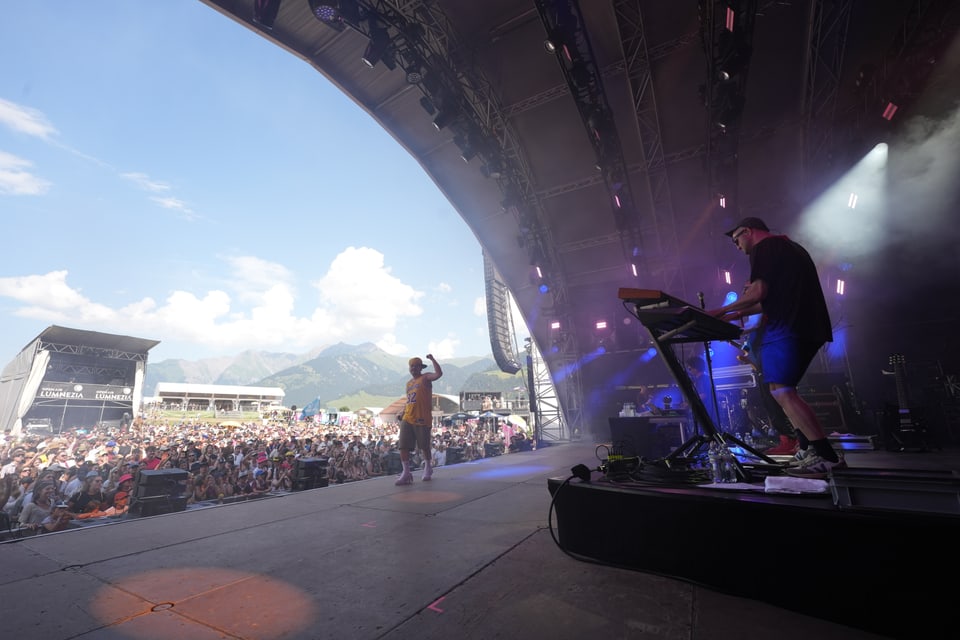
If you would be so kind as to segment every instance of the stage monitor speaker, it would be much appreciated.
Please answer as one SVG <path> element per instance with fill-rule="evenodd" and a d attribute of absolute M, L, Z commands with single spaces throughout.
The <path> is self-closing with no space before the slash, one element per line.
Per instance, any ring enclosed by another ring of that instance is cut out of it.
<path fill-rule="evenodd" d="M 448 447 L 446 451 L 445 465 L 450 465 L 459 463 L 463 462 L 463 447 Z"/>
<path fill-rule="evenodd" d="M 170 513 L 181 512 L 186 509 L 188 498 L 187 496 L 176 496 L 161 495 L 144 498 L 136 498 L 131 501 L 130 510 L 130 514 L 145 517 Z"/>
<path fill-rule="evenodd" d="M 611 454 L 626 457 L 641 457 L 649 459 L 658 459 L 668 455 L 682 444 L 682 426 L 680 421 L 668 418 L 640 416 L 636 417 L 609 417 L 611 441 Z"/>
<path fill-rule="evenodd" d="M 186 490 L 186 482 L 188 478 L 188 472 L 182 469 L 160 469 L 156 470 L 142 470 L 138 472 L 134 494 L 134 498 L 146 498 L 160 496 L 179 496 L 184 494 Z"/>
<path fill-rule="evenodd" d="M 298 458 L 295 460 L 291 478 L 292 478 L 291 487 L 293 491 L 298 491 L 324 487 L 328 485 L 327 472 L 328 462 L 328 458 L 322 457 L 314 458 Z"/>
<path fill-rule="evenodd" d="M 389 475 L 396 475 L 402 473 L 402 464 L 399 451 L 394 450 L 388 452 L 386 460 L 386 473 Z"/>
<path fill-rule="evenodd" d="M 501 455 L 504 453 L 504 447 L 502 444 L 494 443 L 485 443 L 484 446 L 485 457 L 493 457 Z"/>

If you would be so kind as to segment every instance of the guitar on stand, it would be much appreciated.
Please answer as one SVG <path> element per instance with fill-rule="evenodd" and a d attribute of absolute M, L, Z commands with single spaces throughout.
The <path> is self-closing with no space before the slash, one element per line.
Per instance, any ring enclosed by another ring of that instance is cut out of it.
<path fill-rule="evenodd" d="M 756 476 L 782 473 L 782 465 L 733 436 L 719 430 L 700 396 L 696 391 L 688 373 L 678 360 L 672 346 L 683 343 L 737 340 L 743 332 L 739 326 L 714 317 L 702 310 L 658 290 L 620 288 L 618 295 L 625 305 L 633 304 L 633 314 L 650 333 L 655 348 L 675 379 L 690 407 L 695 421 L 701 425 L 703 431 L 683 443 L 662 460 L 668 467 L 695 456 L 705 447 L 709 447 L 712 442 L 737 448 L 740 453 L 734 460 L 737 476 L 742 481 L 749 482 Z"/>
<path fill-rule="evenodd" d="M 893 367 L 892 371 L 883 371 L 883 375 L 891 375 L 895 378 L 897 397 L 897 408 L 889 408 L 885 417 L 885 427 L 884 440 L 885 448 L 890 451 L 905 451 L 909 449 L 927 450 L 928 444 L 926 426 L 920 418 L 918 410 L 910 408 L 907 389 L 906 368 L 906 360 L 904 354 L 894 353 L 889 358 L 889 364 Z"/>

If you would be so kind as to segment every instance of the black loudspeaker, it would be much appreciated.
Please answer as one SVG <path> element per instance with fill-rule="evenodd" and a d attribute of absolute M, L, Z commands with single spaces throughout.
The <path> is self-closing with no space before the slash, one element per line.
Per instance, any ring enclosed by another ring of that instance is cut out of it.
<path fill-rule="evenodd" d="M 134 515 L 149 516 L 184 511 L 187 503 L 186 484 L 188 477 L 187 471 L 180 469 L 160 469 L 158 470 L 142 470 L 138 472 L 136 480 L 137 484 L 130 501 L 130 513 Z"/>
<path fill-rule="evenodd" d="M 292 472 L 292 483 L 291 487 L 293 491 L 298 491 L 324 487 L 328 486 L 327 470 L 328 464 L 328 459 L 324 457 L 318 457 L 314 458 L 298 458 L 295 460 Z"/>
<path fill-rule="evenodd" d="M 146 498 L 160 496 L 172 496 L 177 497 L 185 494 L 188 472 L 182 469 L 159 469 L 157 470 L 140 470 L 137 476 L 137 483 L 134 493 L 134 498 Z"/>
<path fill-rule="evenodd" d="M 652 418 L 644 416 L 635 417 L 608 417 L 611 436 L 611 445 L 610 454 L 628 458 L 637 457 L 656 459 L 664 457 L 682 444 L 681 424 L 665 418 Z"/>
<path fill-rule="evenodd" d="M 131 502 L 130 511 L 133 515 L 138 515 L 143 517 L 185 511 L 188 499 L 188 496 L 172 496 L 162 495 L 152 497 L 135 499 Z"/>
<path fill-rule="evenodd" d="M 386 473 L 389 475 L 394 475 L 402 473 L 402 464 L 399 451 L 388 451 L 386 462 Z"/>
<path fill-rule="evenodd" d="M 485 457 L 491 457 L 498 456 L 504 453 L 504 448 L 503 444 L 497 443 L 485 443 L 484 445 Z"/>
<path fill-rule="evenodd" d="M 448 465 L 455 464 L 459 463 L 463 461 L 463 447 L 449 447 L 446 449 L 446 453 L 445 464 Z"/>

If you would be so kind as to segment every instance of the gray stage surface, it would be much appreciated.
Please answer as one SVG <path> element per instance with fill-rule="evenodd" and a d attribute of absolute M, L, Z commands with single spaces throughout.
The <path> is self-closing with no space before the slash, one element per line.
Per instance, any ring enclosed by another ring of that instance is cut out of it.
<path fill-rule="evenodd" d="M 570 557 L 555 544 L 548 522 L 550 503 L 547 478 L 568 476 L 577 463 L 596 467 L 595 444 L 574 442 L 437 469 L 433 482 L 396 487 L 393 478 L 379 478 L 254 501 L 131 520 L 0 544 L 0 591 L 4 637 L 58 639 L 283 638 L 310 639 L 539 638 L 796 639 L 869 638 L 878 636 L 665 577 L 604 566 Z M 786 576 L 799 565 L 771 540 L 769 553 L 784 553 Z"/>

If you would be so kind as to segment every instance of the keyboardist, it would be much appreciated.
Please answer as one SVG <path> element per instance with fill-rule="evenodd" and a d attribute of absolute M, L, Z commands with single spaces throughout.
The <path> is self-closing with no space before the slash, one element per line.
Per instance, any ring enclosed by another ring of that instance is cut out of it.
<path fill-rule="evenodd" d="M 761 312 L 764 318 L 763 338 L 757 352 L 765 380 L 774 398 L 783 409 L 792 424 L 802 433 L 801 445 L 805 454 L 797 467 L 788 469 L 786 473 L 802 477 L 825 478 L 831 470 L 846 468 L 846 462 L 832 447 L 819 420 L 811 407 L 799 396 L 796 387 L 813 358 L 825 342 L 832 341 L 832 328 L 817 270 L 811 257 L 803 247 L 785 236 L 772 233 L 762 219 L 747 216 L 726 233 L 741 252 L 750 257 L 750 283 L 739 300 L 710 312 L 714 317 L 729 321 Z"/>

